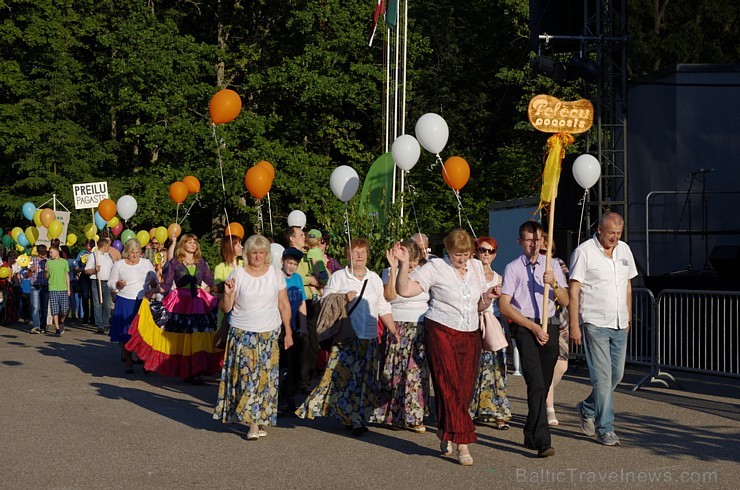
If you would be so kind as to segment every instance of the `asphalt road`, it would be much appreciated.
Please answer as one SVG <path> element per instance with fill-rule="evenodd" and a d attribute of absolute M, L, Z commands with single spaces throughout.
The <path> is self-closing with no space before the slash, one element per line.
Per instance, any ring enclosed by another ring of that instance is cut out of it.
<path fill-rule="evenodd" d="M 18 489 L 33 488 L 419 488 L 738 488 L 740 477 L 740 380 L 727 378 L 689 375 L 680 376 L 681 388 L 646 387 L 634 393 L 629 390 L 644 372 L 630 371 L 615 396 L 616 429 L 623 446 L 603 447 L 581 433 L 573 406 L 590 392 L 585 367 L 571 369 L 557 389 L 556 407 L 561 425 L 553 430 L 554 458 L 540 459 L 522 447 L 522 425 L 526 407 L 524 379 L 510 376 L 508 392 L 514 415 L 511 431 L 479 426 L 479 443 L 470 448 L 475 461 L 474 467 L 460 467 L 454 459 L 440 456 L 431 418 L 426 435 L 374 427 L 360 439 L 352 436 L 337 422 L 328 418 L 310 421 L 284 417 L 259 441 L 246 441 L 246 426 L 226 426 L 211 419 L 218 385 L 214 379 L 199 387 L 178 380 L 154 375 L 144 377 L 138 364 L 134 375 L 125 375 L 116 345 L 86 326 L 72 324 L 62 338 L 29 334 L 26 325 L 0 326 L 0 487 Z"/>

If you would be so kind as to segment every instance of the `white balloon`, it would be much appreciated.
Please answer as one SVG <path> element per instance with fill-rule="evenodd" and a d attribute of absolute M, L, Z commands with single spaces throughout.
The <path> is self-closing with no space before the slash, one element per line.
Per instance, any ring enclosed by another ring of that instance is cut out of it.
<path fill-rule="evenodd" d="M 404 134 L 400 136 L 393 142 L 391 151 L 393 160 L 398 167 L 406 171 L 410 171 L 415 165 L 417 163 L 420 156 L 420 146 L 418 141 L 413 136 Z"/>
<path fill-rule="evenodd" d="M 287 222 L 289 227 L 296 226 L 303 228 L 306 224 L 307 220 L 306 215 L 302 211 L 298 210 L 293 210 L 288 216 Z"/>
<path fill-rule="evenodd" d="M 601 166 L 597 158 L 589 154 L 583 154 L 576 158 L 573 164 L 573 175 L 578 184 L 584 189 L 589 189 L 598 181 L 601 175 Z"/>
<path fill-rule="evenodd" d="M 349 201 L 356 193 L 359 187 L 359 177 L 356 171 L 351 167 L 344 165 L 338 167 L 332 172 L 330 180 L 330 186 L 332 191 L 337 198 L 344 202 Z"/>
<path fill-rule="evenodd" d="M 434 113 L 427 113 L 420 117 L 415 126 L 415 132 L 418 142 L 428 151 L 434 154 L 440 153 L 445 147 L 447 143 L 449 135 L 449 130 L 446 122 L 442 117 Z"/>
<path fill-rule="evenodd" d="M 271 261 L 272 265 L 281 270 L 282 266 L 281 261 L 284 248 L 283 246 L 277 243 L 270 243 L 270 249 Z"/>
<path fill-rule="evenodd" d="M 116 207 L 118 214 L 122 219 L 127 220 L 131 218 L 135 213 L 137 209 L 137 201 L 132 196 L 128 195 L 123 195 L 117 202 Z"/>

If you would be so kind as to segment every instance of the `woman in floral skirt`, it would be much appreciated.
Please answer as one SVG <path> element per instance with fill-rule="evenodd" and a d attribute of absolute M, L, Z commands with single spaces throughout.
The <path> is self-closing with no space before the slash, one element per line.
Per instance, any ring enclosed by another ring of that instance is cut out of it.
<path fill-rule="evenodd" d="M 405 298 L 397 294 L 395 287 L 398 269 L 398 260 L 391 249 L 385 253 L 390 266 L 383 274 L 385 298 L 391 303 L 393 319 L 401 340 L 397 343 L 391 342 L 389 337 L 385 338 L 383 345 L 385 352 L 383 369 L 380 375 L 380 386 L 377 406 L 370 421 L 400 428 L 406 427 L 418 433 L 425 432 L 424 418 L 428 411 L 428 391 L 429 375 L 424 340 L 423 319 L 428 308 L 429 294 L 423 290 L 419 295 L 409 298 Z M 425 262 L 418 246 L 409 239 L 401 244 L 408 249 L 411 271 Z"/>

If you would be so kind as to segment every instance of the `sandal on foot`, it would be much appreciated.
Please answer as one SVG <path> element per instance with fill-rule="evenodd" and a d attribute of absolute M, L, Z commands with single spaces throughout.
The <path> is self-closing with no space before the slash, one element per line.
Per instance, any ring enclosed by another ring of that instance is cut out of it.
<path fill-rule="evenodd" d="M 470 453 L 458 453 L 458 461 L 460 465 L 465 466 L 472 466 L 473 464 L 473 459 Z"/>
<path fill-rule="evenodd" d="M 510 429 L 510 425 L 507 423 L 503 421 L 500 421 L 496 423 L 496 429 L 499 430 L 508 430 Z"/>
<path fill-rule="evenodd" d="M 409 429 L 414 432 L 417 433 L 424 433 L 426 432 L 426 428 L 423 424 L 421 425 L 413 425 L 409 426 Z"/>
<path fill-rule="evenodd" d="M 448 456 L 452 455 L 452 444 L 450 441 L 446 441 L 442 440 L 441 442 L 440 440 L 440 452 L 441 452 L 443 456 Z"/>

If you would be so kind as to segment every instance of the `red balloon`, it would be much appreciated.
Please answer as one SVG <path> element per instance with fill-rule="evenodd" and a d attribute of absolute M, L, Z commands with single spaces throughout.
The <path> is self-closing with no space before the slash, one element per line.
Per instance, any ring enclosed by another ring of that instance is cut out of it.
<path fill-rule="evenodd" d="M 468 181 L 470 176 L 470 168 L 467 162 L 462 157 L 454 156 L 446 160 L 442 170 L 444 181 L 452 188 L 456 190 L 462 189 Z"/>
<path fill-rule="evenodd" d="M 106 222 L 112 219 L 116 214 L 116 203 L 111 199 L 104 199 L 99 203 L 98 208 L 98 213 Z"/>
<path fill-rule="evenodd" d="M 120 221 L 117 225 L 110 229 L 114 237 L 116 237 L 120 235 L 120 234 L 123 230 L 123 223 L 121 222 Z"/>
<path fill-rule="evenodd" d="M 186 199 L 188 195 L 188 190 L 187 186 L 183 182 L 177 181 L 170 185 L 169 194 L 172 200 L 178 204 L 183 203 Z"/>
<path fill-rule="evenodd" d="M 232 90 L 228 89 L 224 89 L 217 92 L 210 101 L 209 110 L 213 124 L 223 124 L 233 121 L 240 113 L 242 106 L 242 101 L 238 94 Z"/>
<path fill-rule="evenodd" d="M 269 191 L 272 184 L 272 181 L 269 170 L 263 166 L 255 165 L 246 172 L 245 179 L 245 184 L 249 193 L 257 199 L 261 199 L 265 197 Z"/>

